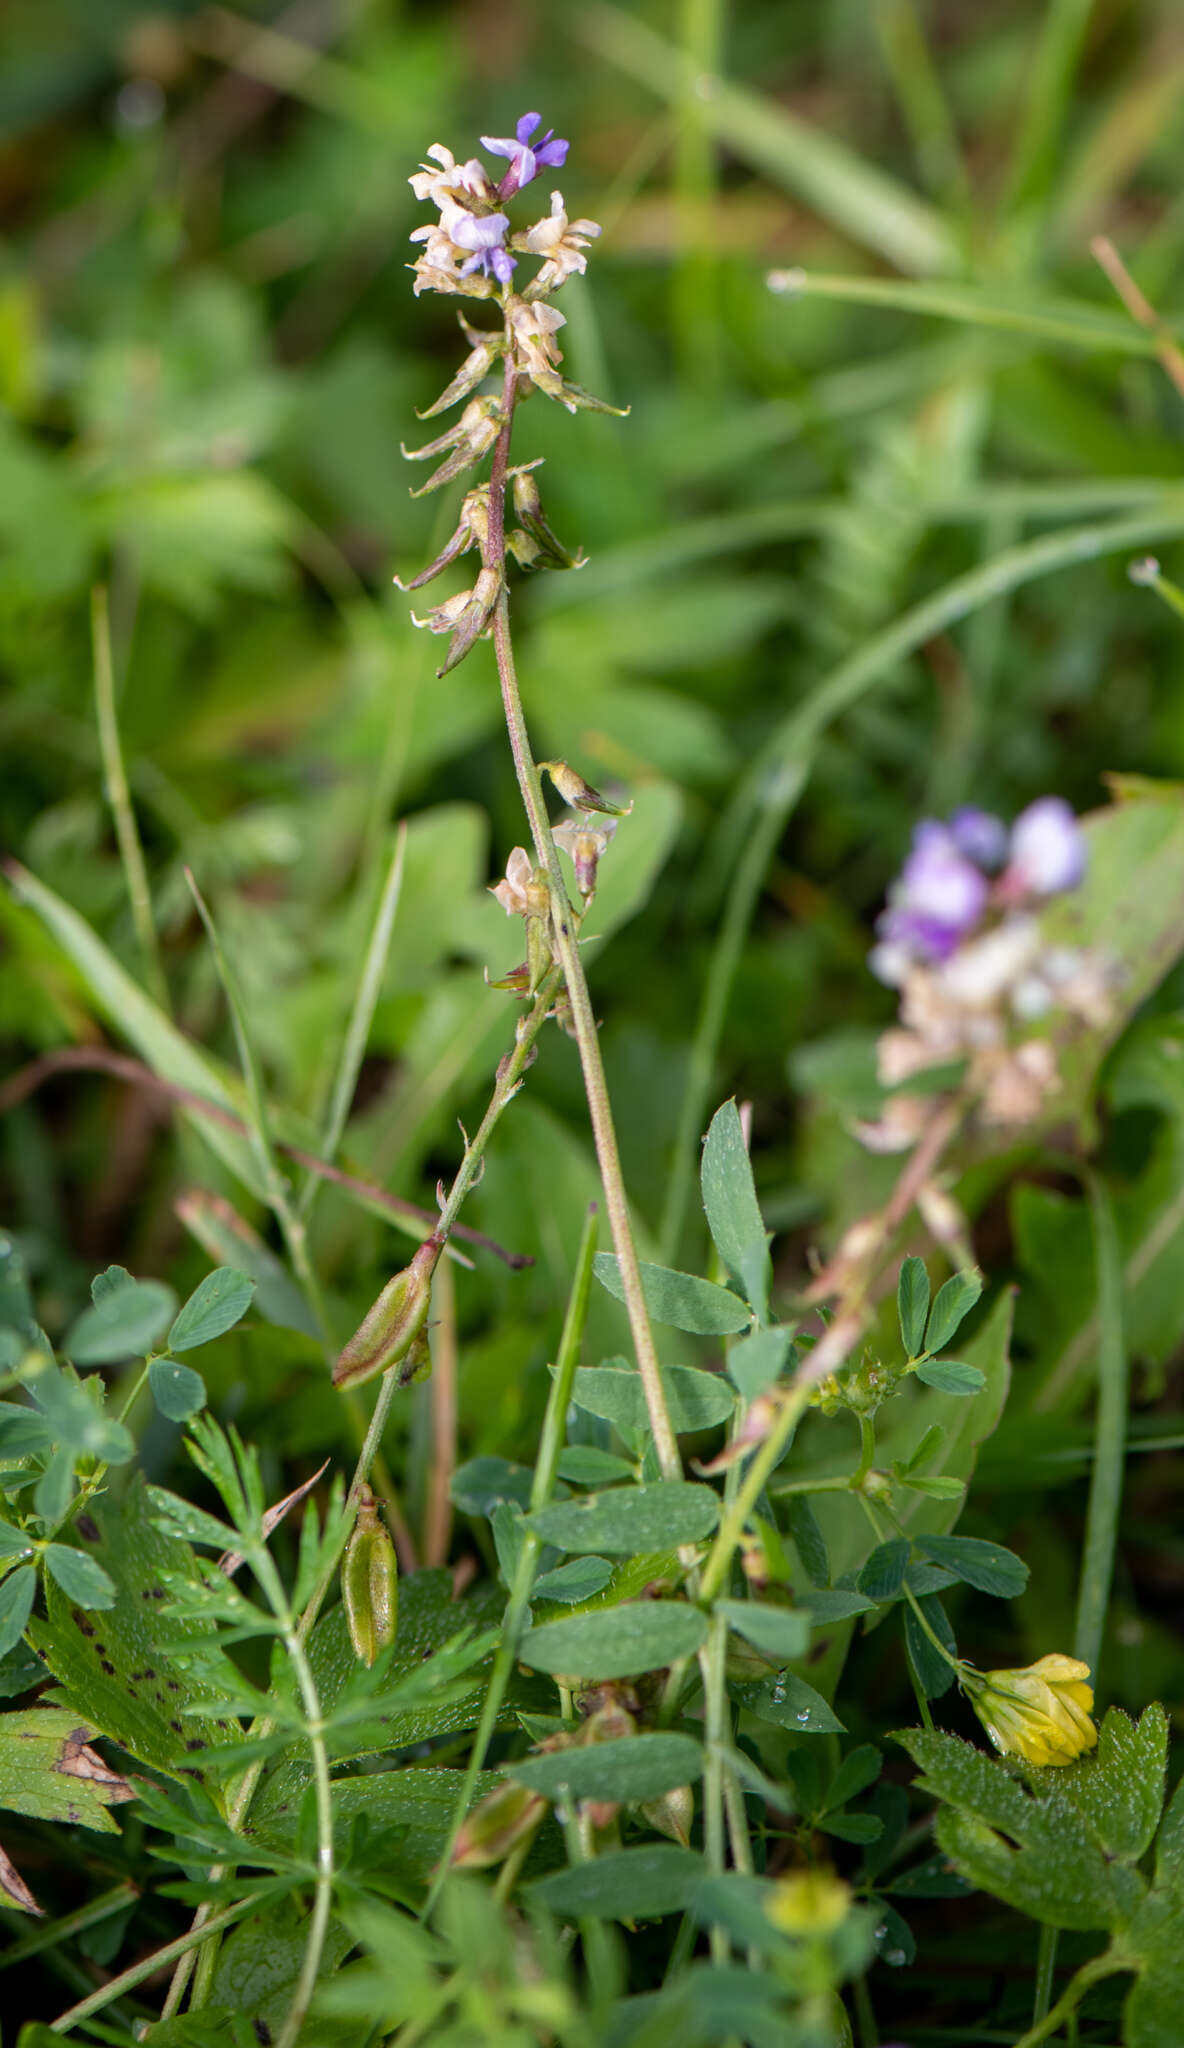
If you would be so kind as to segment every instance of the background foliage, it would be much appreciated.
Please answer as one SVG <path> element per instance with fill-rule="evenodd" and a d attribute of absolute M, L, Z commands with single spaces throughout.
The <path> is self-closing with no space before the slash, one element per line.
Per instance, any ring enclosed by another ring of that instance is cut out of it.
<path fill-rule="evenodd" d="M 1184 780 L 1184 667 L 1179 620 L 1125 572 L 1148 549 L 1179 570 L 1181 397 L 1089 252 L 1107 233 L 1157 309 L 1178 300 L 1184 233 L 1184 33 L 1172 0 L 770 5 L 295 0 L 286 9 L 7 0 L 0 96 L 0 837 L 35 881 L 0 899 L 6 1070 L 69 1047 L 134 1053 L 158 1074 L 248 1112 L 227 1002 L 184 872 L 190 868 L 217 921 L 281 1141 L 316 1151 L 399 820 L 407 821 L 401 890 L 341 1162 L 356 1178 L 428 1207 L 486 1101 L 513 1009 L 482 977 L 512 965 L 514 941 L 486 888 L 523 832 L 487 649 L 442 682 L 389 577 L 413 572 L 446 538 L 449 507 L 411 501 L 398 447 L 453 366 L 452 309 L 410 297 L 406 237 L 420 216 L 405 179 L 429 142 L 505 131 L 528 105 L 573 141 L 565 198 L 606 228 L 589 275 L 565 293 L 570 373 L 633 411 L 623 423 L 530 406 L 515 454 L 545 455 L 550 516 L 591 558 L 579 575 L 536 580 L 517 599 L 520 668 L 537 746 L 637 800 L 607 859 L 590 970 L 644 1255 L 704 1273 L 710 1242 L 688 1179 L 711 1110 L 733 1091 L 752 1104 L 752 1160 L 781 1302 L 892 1177 L 848 1135 L 875 1102 L 871 1048 L 892 1007 L 864 967 L 872 920 L 918 816 L 973 798 L 1008 816 L 1048 788 L 1094 810 L 1110 773 Z M 50 1338 L 61 1339 L 112 1262 L 172 1287 L 162 1325 L 215 1264 L 256 1281 L 254 1309 L 198 1360 L 213 1412 L 258 1447 L 267 1501 L 356 1452 L 358 1414 L 329 1387 L 316 1317 L 267 1215 L 259 1161 L 233 1129 L 202 1136 L 149 1085 L 83 1065 L 11 1092 L 0 1133 L 8 1221 Z M 453 1468 L 491 1457 L 531 1466 L 594 1173 L 574 1047 L 555 1033 L 503 1126 L 466 1220 L 534 1263 L 517 1271 L 472 1245 L 442 1304 L 434 1379 L 400 1400 L 386 1447 L 417 1562 L 495 1567 L 488 1493 L 447 1490 Z M 1132 1403 L 1131 1456 L 1099 1694 L 1132 1712 L 1181 1697 L 1178 1355 L 1184 1331 L 1179 853 L 1169 846 L 1152 889 L 1138 849 L 1120 881 L 1157 910 L 1146 1003 L 1077 1109 L 1116 1220 Z M 991 1294 L 970 1328 L 985 1362 L 1001 1289 L 1018 1281 L 1007 1413 L 983 1445 L 962 1528 L 1039 1560 L 1023 1598 L 1006 1607 L 967 1587 L 954 1600 L 959 1638 L 981 1665 L 1019 1664 L 1072 1637 L 1098 1347 L 1092 1214 L 1071 1164 L 1034 1144 L 967 1167 L 960 1185 Z M 982 1896 L 917 1905 L 918 1963 L 872 1978 L 881 2024 L 914 2039 L 1013 2039 L 1031 2012 L 1011 1913 Z M 66 1951 L 18 1962 L 21 2009 L 37 2020 L 185 1924 L 185 1909 L 159 1894 L 138 1818 L 91 1840 L 93 1886 L 146 1885 Z M 410 1249 L 404 1221 L 332 1184 L 304 1212 L 329 1329 L 339 1344 Z M 102 785 L 90 590 L 108 588 L 115 705 L 160 949 L 145 958 Z M 843 1709 L 852 1744 L 916 1718 L 896 1628 L 852 1642 Z M 92 1895 L 41 1820 L 6 1815 L 6 1846 L 55 1915 Z M 752 880 L 718 1046 L 691 1042 L 703 990 L 728 985 L 720 906 L 753 845 L 771 856 Z M 183 1383 L 136 1423 L 148 1478 L 182 1486 Z M 620 1310 L 596 1287 L 584 1347 L 589 1363 L 623 1349 Z M 715 1364 L 716 1340 L 661 1331 L 667 1365 Z M 457 1919 L 415 1963 L 428 1983 L 455 1966 Z M 183 1040 L 137 1007 L 119 971 L 161 998 Z M 584 1410 L 582 1441 L 603 1451 L 615 1440 Z M 646 1931 L 630 1989 L 651 1982 Z M 1114 2036 L 1103 1984 L 1094 2039 Z"/>

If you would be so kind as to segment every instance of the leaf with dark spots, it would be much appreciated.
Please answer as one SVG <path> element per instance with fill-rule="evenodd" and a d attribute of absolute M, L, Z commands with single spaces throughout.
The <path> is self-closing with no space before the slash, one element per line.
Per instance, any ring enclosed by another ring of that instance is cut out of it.
<path fill-rule="evenodd" d="M 47 1619 L 32 1622 L 29 1634 L 59 1685 L 58 1697 L 69 1709 L 74 1721 L 84 1720 L 142 1763 L 175 1776 L 188 1767 L 184 1735 L 199 1735 L 208 1748 L 224 1739 L 211 1722 L 199 1721 L 178 1732 L 168 1721 L 192 1695 L 185 1675 L 162 1651 L 159 1604 L 165 1597 L 163 1574 L 192 1575 L 196 1567 L 191 1549 L 182 1539 L 160 1532 L 151 1518 L 142 1483 L 136 1482 L 121 1503 L 105 1498 L 94 1510 L 99 1549 L 117 1589 L 114 1605 L 96 1618 L 71 1605 L 58 1585 L 46 1585 Z M 168 1625 L 170 1637 L 202 1634 L 198 1624 L 173 1616 Z M 175 1677 L 179 1692 L 167 1696 L 163 1689 L 165 1677 Z"/>
<path fill-rule="evenodd" d="M 89 1744 L 96 1732 L 93 1722 L 83 1722 L 70 1709 L 41 1706 L 0 1716 L 0 1805 L 33 1818 L 79 1825 L 103 1832 L 116 1832 L 106 1808 L 137 1797 L 135 1787 L 111 1768 Z"/>

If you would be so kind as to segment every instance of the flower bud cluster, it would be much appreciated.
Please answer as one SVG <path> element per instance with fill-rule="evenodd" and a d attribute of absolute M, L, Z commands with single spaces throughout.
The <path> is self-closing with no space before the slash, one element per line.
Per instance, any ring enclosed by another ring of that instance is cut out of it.
<path fill-rule="evenodd" d="M 959 1666 L 958 1681 L 996 1749 L 1037 1766 L 1066 1766 L 1097 1745 L 1097 1729 L 1091 1717 L 1093 1694 L 1088 1664 L 1060 1653 L 1048 1653 L 1030 1667 L 979 1672 L 964 1664 Z"/>
<path fill-rule="evenodd" d="M 868 964 L 880 980 L 901 991 L 899 1026 L 882 1034 L 878 1048 L 879 1079 L 892 1087 L 927 1069 L 966 1060 L 968 1089 L 978 1098 L 980 1117 L 987 1124 L 1013 1127 L 1033 1121 L 1059 1085 L 1054 1048 L 1044 1039 L 1016 1040 L 1017 1031 L 1055 1008 L 1094 1026 L 1109 1016 L 1111 975 L 1105 962 L 1088 952 L 1047 944 L 1038 913 L 1051 899 L 1077 888 L 1086 873 L 1086 842 L 1077 819 L 1064 800 L 1050 795 L 1029 805 L 1009 831 L 998 818 L 974 807 L 961 808 L 945 823 L 926 819 L 915 829 L 912 850 L 890 894 Z M 906 1150 L 916 1139 L 928 1112 L 919 1097 L 896 1095 L 878 1125 L 859 1127 L 870 1150 Z"/>

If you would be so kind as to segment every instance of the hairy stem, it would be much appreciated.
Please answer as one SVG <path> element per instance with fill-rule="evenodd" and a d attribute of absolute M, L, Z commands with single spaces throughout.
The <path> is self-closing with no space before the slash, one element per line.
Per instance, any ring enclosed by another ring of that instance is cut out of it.
<path fill-rule="evenodd" d="M 551 887 L 553 936 L 570 1003 L 611 1235 L 619 1264 L 625 1305 L 660 1469 L 665 1479 L 680 1479 L 683 1469 L 671 1421 L 645 1302 L 595 1018 L 577 941 L 577 923 L 569 901 L 527 729 L 513 656 L 507 598 L 504 585 L 493 616 L 493 636 L 507 730 L 519 786 L 538 863 L 547 873 Z M 505 575 L 505 489 L 516 392 L 514 368 L 508 359 L 503 394 L 502 423 L 492 462 L 485 564 Z"/>

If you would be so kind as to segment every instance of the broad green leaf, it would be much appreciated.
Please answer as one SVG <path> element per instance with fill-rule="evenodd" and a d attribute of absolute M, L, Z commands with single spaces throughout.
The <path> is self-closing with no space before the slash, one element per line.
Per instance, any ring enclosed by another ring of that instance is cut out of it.
<path fill-rule="evenodd" d="M 501 1457 L 485 1456 L 472 1459 L 458 1468 L 452 1478 L 450 1493 L 453 1504 L 463 1512 L 474 1516 L 488 1516 L 501 1500 L 513 1500 L 524 1510 L 529 1506 L 533 1477 L 531 1468 L 514 1464 Z"/>
<path fill-rule="evenodd" d="M 883 1822 L 879 1817 L 872 1815 L 850 1815 L 843 1813 L 823 1815 L 815 1824 L 820 1831 L 833 1837 L 855 1845 L 868 1845 L 879 1840 L 883 1832 Z"/>
<path fill-rule="evenodd" d="M 134 1455 L 135 1445 L 127 1429 L 104 1412 L 106 1390 L 99 1374 L 84 1381 L 47 1363 L 29 1383 L 29 1391 L 49 1426 L 61 1455 L 68 1461 L 73 1457 L 90 1456 L 106 1464 L 124 1464 Z"/>
<path fill-rule="evenodd" d="M 827 1588 L 830 1576 L 830 1566 L 826 1541 L 808 1498 L 803 1494 L 790 1496 L 787 1509 L 788 1528 L 809 1582 L 816 1589 Z"/>
<path fill-rule="evenodd" d="M 916 1378 L 924 1384 L 940 1392 L 960 1397 L 973 1395 L 981 1391 L 985 1384 L 985 1377 L 981 1370 L 964 1362 L 945 1360 L 929 1360 L 916 1366 Z"/>
<path fill-rule="evenodd" d="M 729 1627 L 773 1661 L 785 1664 L 808 1650 L 811 1624 L 809 1613 L 744 1600 L 722 1599 L 715 1602 L 715 1611 L 724 1615 Z"/>
<path fill-rule="evenodd" d="M 897 1737 L 924 1771 L 917 1788 L 946 1802 L 938 1815 L 938 1842 L 955 1866 L 974 1884 L 1045 1924 L 1081 1930 L 1118 1927 L 1136 1909 L 1144 1892 L 1137 1872 L 1109 1859 L 1092 1829 L 1059 1784 L 1061 1771 L 1038 1772 L 1039 1789 L 1027 1790 L 1002 1761 L 995 1761 L 958 1738 L 933 1731 L 909 1730 Z"/>
<path fill-rule="evenodd" d="M 86 1366 L 111 1363 L 146 1354 L 169 1323 L 175 1311 L 176 1297 L 171 1288 L 159 1281 L 132 1281 L 103 1293 L 75 1319 L 64 1339 L 61 1347 L 75 1365 Z"/>
<path fill-rule="evenodd" d="M 946 1347 L 966 1316 L 981 1296 L 983 1284 L 982 1275 L 973 1269 L 952 1276 L 940 1288 L 931 1308 L 925 1334 L 925 1347 L 931 1353 L 939 1353 Z"/>
<path fill-rule="evenodd" d="M 0 1406 L 0 1455 L 15 1459 L 30 1455 L 38 1455 L 50 1446 L 53 1440 L 47 1421 L 38 1412 L 11 1402 L 2 1402 Z"/>
<path fill-rule="evenodd" d="M 154 1400 L 162 1415 L 173 1422 L 184 1422 L 205 1407 L 207 1396 L 206 1387 L 201 1375 L 192 1369 L 169 1358 L 156 1358 L 151 1361 L 149 1368 L 149 1381 Z"/>
<path fill-rule="evenodd" d="M 565 1551 L 625 1555 L 697 1542 L 715 1530 L 720 1516 L 720 1497 L 708 1486 L 687 1482 L 659 1482 L 645 1486 L 625 1486 L 552 1504 L 527 1518 L 527 1524 L 542 1541 Z"/>
<path fill-rule="evenodd" d="M 1155 1836 L 1163 1806 L 1168 1742 L 1168 1718 L 1159 1703 L 1151 1704 L 1136 1723 L 1120 1710 L 1112 1707 L 1101 1722 L 1097 1749 L 1064 1774 L 1063 1788 L 1109 1856 L 1136 1863 L 1145 1853 Z"/>
<path fill-rule="evenodd" d="M 520 1661 L 537 1670 L 590 1680 L 636 1677 L 695 1654 L 706 1638 L 707 1620 L 698 1609 L 677 1601 L 637 1601 L 551 1622 L 529 1631 L 519 1648 Z"/>
<path fill-rule="evenodd" d="M 572 1400 L 584 1411 L 611 1422 L 627 1440 L 634 1431 L 648 1432 L 649 1420 L 641 1376 L 625 1359 L 605 1360 L 598 1368 L 579 1367 L 574 1378 Z M 730 1418 L 736 1399 L 725 1378 L 693 1367 L 663 1366 L 661 1375 L 675 1432 L 689 1434 L 718 1426 Z"/>
<path fill-rule="evenodd" d="M 426 1882 L 443 1851 L 464 1779 L 462 1770 L 416 1765 L 353 1778 L 335 1778 L 333 1788 L 334 1831 L 339 1855 L 343 1853 L 355 1824 L 364 1817 L 371 1837 L 388 1829 L 398 1831 L 387 1858 L 388 1866 L 420 1884 Z M 274 1806 L 260 1832 L 288 1844 L 294 1834 L 299 1802 L 283 1814 Z M 504 1782 L 497 1771 L 481 1770 L 474 1786 L 474 1803 Z"/>
<path fill-rule="evenodd" d="M 672 1844 L 655 1844 L 642 1847 L 607 1851 L 593 1859 L 536 1881 L 528 1887 L 528 1896 L 556 1914 L 575 1919 L 586 1917 L 627 1920 L 657 1918 L 686 1909 L 707 1870 L 701 1856 Z"/>
<path fill-rule="evenodd" d="M 88 1744 L 96 1729 L 65 1708 L 41 1707 L 0 1715 L 0 1807 L 35 1818 L 110 1833 L 119 1832 L 107 1809 L 136 1796 L 135 1788 L 109 1766 Z"/>
<path fill-rule="evenodd" d="M 32 1546 L 30 1536 L 5 1520 L 0 1520 L 0 1559 L 25 1556 L 30 1553 Z"/>
<path fill-rule="evenodd" d="M 746 1401 L 751 1402 L 776 1382 L 784 1370 L 789 1357 L 793 1333 L 791 1329 L 779 1327 L 755 1330 L 740 1342 L 729 1347 L 726 1363 L 728 1374 Z"/>
<path fill-rule="evenodd" d="M 557 1469 L 561 1478 L 576 1485 L 595 1487 L 634 1477 L 634 1468 L 628 1459 L 593 1446 L 569 1445 L 560 1455 Z"/>
<path fill-rule="evenodd" d="M 1006 1599 L 1018 1597 L 1027 1588 L 1029 1567 L 1014 1553 L 1002 1546 L 980 1539 L 934 1535 L 918 1537 L 916 1546 L 922 1554 L 979 1591 Z"/>
<path fill-rule="evenodd" d="M 71 907 L 24 868 L 13 862 L 7 870 L 15 896 L 42 920 L 82 976 L 99 1009 L 116 1032 L 126 1039 L 161 1079 L 237 1117 L 239 1110 L 216 1066 L 181 1033 L 124 970 L 91 928 Z M 245 1138 L 186 1101 L 184 1111 L 200 1131 L 205 1142 L 256 1197 L 265 1199 L 256 1163 Z"/>
<path fill-rule="evenodd" d="M 674 1788 L 696 1781 L 703 1772 L 703 1753 L 699 1744 L 687 1735 L 667 1731 L 634 1735 L 518 1760 L 503 1767 L 508 1775 L 552 1800 L 563 1798 L 624 1802 L 655 1800 Z"/>
<path fill-rule="evenodd" d="M 564 1604 L 575 1604 L 585 1601 L 604 1589 L 613 1577 L 613 1567 L 606 1558 L 593 1555 L 576 1558 L 544 1574 L 536 1580 L 531 1595 L 532 1601 L 548 1601 Z"/>
<path fill-rule="evenodd" d="M 109 1575 L 95 1559 L 79 1549 L 59 1543 L 50 1543 L 43 1552 L 47 1570 L 66 1596 L 84 1610 L 107 1610 L 115 1604 L 116 1589 Z"/>
<path fill-rule="evenodd" d="M 877 1601 L 890 1601 L 899 1594 L 909 1562 L 909 1542 L 898 1538 L 884 1542 L 874 1549 L 861 1570 L 857 1580 L 857 1591 Z"/>
<path fill-rule="evenodd" d="M 758 1718 L 799 1733 L 814 1734 L 844 1732 L 844 1725 L 827 1702 L 816 1689 L 792 1672 L 787 1671 L 757 1681 L 733 1683 L 729 1689 L 740 1704 Z"/>
<path fill-rule="evenodd" d="M 174 1207 L 179 1218 L 208 1255 L 240 1270 L 256 1283 L 255 1305 L 260 1316 L 271 1323 L 317 1338 L 319 1333 L 315 1317 L 301 1293 L 276 1255 L 224 1197 L 193 1189 L 177 1199 Z"/>
<path fill-rule="evenodd" d="M 902 1340 L 906 1355 L 910 1359 L 918 1356 L 924 1347 L 924 1335 L 930 1300 L 930 1285 L 927 1271 L 922 1259 L 910 1256 L 903 1261 L 899 1275 L 897 1295 L 898 1313 Z"/>
<path fill-rule="evenodd" d="M 734 1334 L 749 1327 L 752 1318 L 748 1305 L 728 1289 L 698 1277 L 642 1261 L 640 1269 L 646 1307 L 657 1322 L 697 1334 Z M 625 1298 L 616 1254 L 597 1253 L 594 1264 L 596 1275 L 608 1292 L 621 1302 Z"/>
<path fill-rule="evenodd" d="M 880 1778 L 883 1762 L 880 1751 L 873 1745 L 864 1744 L 850 1751 L 843 1759 L 831 1781 L 826 1794 L 826 1811 L 843 1806 L 870 1788 Z"/>
<path fill-rule="evenodd" d="M 876 1603 L 865 1595 L 844 1589 L 831 1589 L 824 1587 L 808 1587 L 802 1593 L 801 1598 L 813 1621 L 817 1625 L 839 1622 L 870 1611 L 874 1611 Z"/>
<path fill-rule="evenodd" d="M 453 1600 L 451 1573 L 441 1568 L 410 1573 L 400 1579 L 397 1632 L 388 1678 L 392 1684 L 419 1670 L 466 1626 L 483 1629 L 500 1619 L 505 1600 L 500 1588 L 488 1583 L 459 1601 Z M 437 1699 L 422 1706 L 384 1711 L 351 1729 L 334 1731 L 334 1757 L 340 1762 L 363 1756 L 414 1749 L 419 1744 L 466 1732 L 477 1725 L 487 1682 L 487 1669 L 476 1668 Z M 356 1677 L 359 1668 L 343 1608 L 339 1604 L 317 1623 L 309 1643 L 309 1658 L 324 1714 L 331 1715 Z M 288 1751 L 268 1776 L 252 1809 L 265 1819 L 269 1831 L 290 1840 L 311 1774 L 307 1751 Z M 511 1681 L 497 1726 L 514 1725 L 518 1710 L 538 1703 L 538 1686 L 517 1676 Z M 417 1769 L 401 1769 L 392 1775 L 421 1784 L 426 1775 L 458 1786 L 461 1773 L 443 1770 L 426 1774 Z M 391 1789 L 391 1779 L 370 1777 L 360 1781 L 356 1813 L 365 1810 L 360 1790 L 366 1785 Z M 337 1809 L 339 1787 L 346 1781 L 334 1778 L 334 1804 Z M 490 1772 L 486 1784 L 499 1782 Z"/>
<path fill-rule="evenodd" d="M 249 1916 L 224 1936 L 219 1946 L 217 1965 L 209 1997 L 211 2009 L 224 2008 L 237 2015 L 249 2014 L 256 2038 L 264 2029 L 274 2037 L 279 2034 L 304 1961 L 308 1936 L 306 1921 L 295 1900 L 287 1899 L 263 1913 Z M 327 1988 L 355 1940 L 348 1930 L 334 1919 L 330 1924 L 318 1974 L 318 1990 Z M 168 2048 L 163 2026 L 157 2032 Z"/>
<path fill-rule="evenodd" d="M 232 1732 L 208 1720 L 180 1714 L 194 1698 L 193 1682 L 161 1646 L 165 1637 L 178 1644 L 206 1637 L 207 1631 L 189 1618 L 171 1614 L 166 1624 L 160 1611 L 169 1599 L 165 1579 L 173 1574 L 193 1580 L 196 1561 L 187 1544 L 158 1530 L 141 1481 L 136 1480 L 120 1503 L 105 1497 L 89 1509 L 98 1536 L 81 1538 L 84 1556 L 94 1556 L 115 1584 L 115 1605 L 107 1612 L 89 1617 L 56 1584 L 46 1586 L 47 1619 L 30 1624 L 30 1640 L 46 1662 L 68 1707 L 140 1761 L 173 1777 L 206 1777 L 202 1760 L 190 1750 L 216 1746 Z"/>
<path fill-rule="evenodd" d="M 37 1583 L 36 1571 L 32 1565 L 19 1565 L 0 1581 L 0 1656 L 6 1655 L 19 1641 L 29 1621 Z"/>
<path fill-rule="evenodd" d="M 751 1165 L 735 1100 L 729 1100 L 716 1112 L 705 1139 L 701 1167 L 701 1185 L 704 1209 L 715 1246 L 727 1269 L 740 1281 L 746 1297 L 762 1323 L 768 1320 L 768 1300 L 771 1271 L 767 1236 L 757 1200 Z"/>
<path fill-rule="evenodd" d="M 208 1274 L 181 1308 L 169 1332 L 168 1349 L 172 1352 L 182 1352 L 208 1343 L 234 1326 L 249 1309 L 255 1290 L 255 1283 L 244 1274 L 229 1266 L 222 1266 Z"/>

